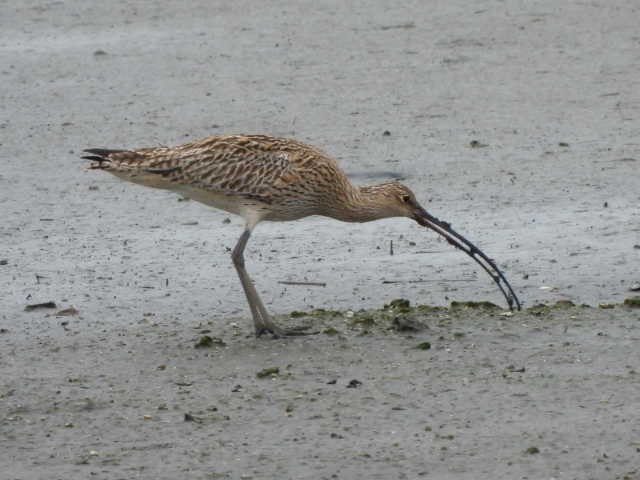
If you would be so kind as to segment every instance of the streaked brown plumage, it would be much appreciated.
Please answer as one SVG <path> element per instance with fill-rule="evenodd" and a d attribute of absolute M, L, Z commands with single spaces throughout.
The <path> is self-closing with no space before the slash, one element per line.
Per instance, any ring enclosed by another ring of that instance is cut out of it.
<path fill-rule="evenodd" d="M 447 223 L 441 222 L 421 208 L 410 189 L 396 181 L 371 186 L 357 187 L 352 184 L 333 158 L 316 148 L 295 140 L 261 135 L 220 135 L 206 138 L 175 147 L 156 147 L 125 150 L 93 149 L 84 150 L 91 155 L 82 157 L 93 161 L 90 168 L 105 170 L 125 180 L 147 186 L 175 191 L 203 203 L 242 216 L 246 222 L 246 228 L 232 255 L 252 312 L 257 336 L 267 331 L 276 336 L 288 334 L 274 324 L 263 305 L 244 267 L 243 251 L 253 228 L 261 221 L 284 221 L 297 219 L 312 215 L 321 215 L 349 222 L 361 222 L 396 216 L 409 217 L 445 236 L 449 242 L 472 256 L 496 281 L 511 305 L 513 300 L 520 306 L 510 286 L 493 262 L 468 241 L 453 231 Z M 504 281 L 509 290 L 507 295 L 499 281 Z"/>

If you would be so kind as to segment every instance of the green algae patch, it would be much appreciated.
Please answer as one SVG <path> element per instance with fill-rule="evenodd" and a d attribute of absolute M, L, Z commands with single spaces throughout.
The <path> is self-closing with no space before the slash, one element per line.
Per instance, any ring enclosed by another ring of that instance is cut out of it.
<path fill-rule="evenodd" d="M 503 310 L 499 306 L 491 302 L 487 301 L 461 301 L 463 302 L 456 301 L 452 301 L 451 304 L 451 308 L 454 309 L 466 308 L 471 309 L 496 310 Z"/>
<path fill-rule="evenodd" d="M 623 304 L 628 307 L 635 308 L 640 308 L 640 296 L 635 296 L 637 297 L 631 297 L 624 300 Z"/>
<path fill-rule="evenodd" d="M 298 311 L 292 311 L 288 316 L 292 318 L 309 317 L 318 319 L 339 317 L 343 315 L 343 311 L 333 310 L 329 310 L 321 308 L 317 308 L 308 312 Z"/>
<path fill-rule="evenodd" d="M 333 336 L 345 334 L 350 330 L 361 335 L 393 331 L 397 333 L 413 333 L 429 329 L 429 322 L 437 321 L 437 326 L 450 329 L 449 319 L 471 315 L 486 315 L 493 316 L 506 310 L 490 301 L 452 301 L 449 307 L 424 304 L 412 305 L 408 299 L 397 298 L 377 309 L 362 309 L 357 311 L 350 309 L 344 311 L 318 308 L 308 311 L 292 311 L 287 317 L 320 320 L 322 326 L 317 333 Z M 569 312 L 573 309 L 604 308 L 640 308 L 640 295 L 626 299 L 623 303 L 605 303 L 597 305 L 577 304 L 570 300 L 565 299 L 535 304 L 525 308 L 523 313 L 545 319 L 551 319 L 562 312 Z M 198 348 L 221 345 L 225 343 L 216 339 L 212 345 L 205 339 L 198 343 Z M 450 331 L 451 338 L 460 340 L 465 337 L 465 332 Z M 346 330 L 338 330 L 335 325 L 337 321 L 344 321 L 348 327 Z M 512 316 L 514 312 L 506 312 L 501 315 Z"/>
<path fill-rule="evenodd" d="M 202 335 L 194 345 L 195 348 L 210 348 L 216 346 L 224 346 L 226 345 L 224 341 L 218 338 L 212 337 L 208 335 Z"/>
<path fill-rule="evenodd" d="M 572 308 L 576 306 L 572 301 L 568 300 L 559 300 L 550 308 L 559 309 L 567 309 Z"/>
<path fill-rule="evenodd" d="M 397 332 L 417 332 L 423 330 L 428 329 L 428 326 L 424 323 L 411 316 L 407 315 L 398 315 L 393 318 L 391 322 L 391 328 Z"/>
<path fill-rule="evenodd" d="M 400 298 L 392 300 L 389 304 L 384 305 L 383 310 L 392 310 L 397 313 L 409 313 L 412 309 L 410 305 L 410 300 Z"/>
<path fill-rule="evenodd" d="M 330 336 L 334 336 L 339 334 L 340 333 L 338 330 L 333 327 L 329 327 L 324 330 L 323 329 L 323 333 Z"/>
<path fill-rule="evenodd" d="M 421 305 L 416 306 L 414 310 L 420 313 L 425 313 L 423 314 L 431 313 L 435 313 L 442 312 L 447 310 L 447 307 L 429 305 L 425 304 L 421 304 Z"/>
<path fill-rule="evenodd" d="M 342 316 L 344 312 L 337 310 L 329 310 L 321 308 L 317 308 L 308 313 L 309 316 L 316 318 L 332 318 Z"/>
<path fill-rule="evenodd" d="M 416 346 L 417 349 L 422 350 L 427 350 L 431 349 L 431 343 L 429 342 L 422 342 Z"/>
<path fill-rule="evenodd" d="M 542 303 L 538 303 L 526 309 L 527 312 L 533 315 L 539 316 L 545 314 L 543 315 L 547 315 L 551 313 L 551 308 L 547 305 Z"/>
<path fill-rule="evenodd" d="M 257 378 L 261 379 L 269 377 L 274 377 L 278 375 L 279 375 L 280 371 L 279 367 L 269 367 L 264 369 L 257 372 L 256 375 Z"/>
<path fill-rule="evenodd" d="M 376 324 L 375 316 L 371 313 L 363 312 L 356 312 L 350 322 L 353 326 L 370 327 Z"/>

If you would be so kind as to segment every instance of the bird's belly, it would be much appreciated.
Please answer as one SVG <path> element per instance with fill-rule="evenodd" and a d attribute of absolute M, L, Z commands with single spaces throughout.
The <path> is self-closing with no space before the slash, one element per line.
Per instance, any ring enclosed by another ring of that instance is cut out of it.
<path fill-rule="evenodd" d="M 295 220 L 317 213 L 302 204 L 292 205 L 281 205 L 277 202 L 269 204 L 240 196 L 226 195 L 196 188 L 188 187 L 172 189 L 194 200 L 212 207 L 219 209 L 241 216 L 246 219 L 256 219 L 270 221 L 288 221 Z"/>
<path fill-rule="evenodd" d="M 246 218 L 247 214 L 247 210 L 268 212 L 268 205 L 260 202 L 243 198 L 243 197 L 218 193 L 196 188 L 186 186 L 179 188 L 174 188 L 173 190 L 193 200 L 204 204 L 208 206 L 223 210 L 233 214 L 239 215 Z"/>

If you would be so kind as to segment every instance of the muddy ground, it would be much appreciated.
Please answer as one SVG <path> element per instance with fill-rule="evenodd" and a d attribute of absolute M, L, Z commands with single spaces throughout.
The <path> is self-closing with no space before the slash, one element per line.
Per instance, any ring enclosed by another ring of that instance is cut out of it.
<path fill-rule="evenodd" d="M 463 1 L 439 2 L 271 2 L 5 2 L 0 5 L 0 475 L 9 479 L 94 478 L 492 478 L 567 479 L 640 478 L 639 310 L 622 305 L 640 280 L 640 41 L 637 2 Z M 409 220 L 398 219 L 353 226 L 318 217 L 287 224 L 260 224 L 247 249 L 247 265 L 267 306 L 283 324 L 308 325 L 319 335 L 287 340 L 254 339 L 248 310 L 228 255 L 243 228 L 240 220 L 172 194 L 123 183 L 103 173 L 85 171 L 78 155 L 83 148 L 174 144 L 215 133 L 265 133 L 295 137 L 331 152 L 358 184 L 402 177 L 430 212 L 450 222 L 500 263 L 526 307 L 510 317 L 503 310 L 474 308 L 376 310 L 398 297 L 416 305 L 442 306 L 465 300 L 505 303 L 490 280 L 470 259 Z M 25 305 L 53 301 L 57 307 L 25 311 Z M 288 285 L 279 282 L 316 282 L 325 286 Z M 207 334 L 212 345 L 194 347 Z"/>

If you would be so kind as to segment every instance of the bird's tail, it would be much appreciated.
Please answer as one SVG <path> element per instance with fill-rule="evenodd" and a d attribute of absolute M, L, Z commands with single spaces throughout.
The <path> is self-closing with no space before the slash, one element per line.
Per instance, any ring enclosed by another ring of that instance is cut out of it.
<path fill-rule="evenodd" d="M 88 154 L 81 157 L 92 162 L 87 169 L 97 169 L 106 171 L 124 180 L 156 188 L 172 189 L 173 185 L 167 178 L 180 167 L 173 165 L 167 165 L 166 157 L 162 154 L 165 148 L 142 148 L 133 150 L 92 148 L 82 151 Z"/>
<path fill-rule="evenodd" d="M 90 148 L 82 151 L 91 155 L 82 156 L 83 159 L 91 160 L 92 162 L 88 168 L 91 169 L 99 169 L 108 170 L 112 168 L 117 168 L 124 158 L 134 156 L 136 153 L 126 150 L 114 149 Z"/>

